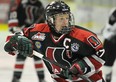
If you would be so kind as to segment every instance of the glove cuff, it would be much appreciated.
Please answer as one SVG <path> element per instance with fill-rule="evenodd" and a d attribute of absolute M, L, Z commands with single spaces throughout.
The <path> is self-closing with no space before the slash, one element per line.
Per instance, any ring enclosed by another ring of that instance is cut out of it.
<path fill-rule="evenodd" d="M 83 72 L 79 64 L 78 63 L 74 63 L 72 67 L 69 69 L 73 69 L 72 70 L 76 68 L 77 71 L 78 69 L 79 74 L 83 74 Z"/>

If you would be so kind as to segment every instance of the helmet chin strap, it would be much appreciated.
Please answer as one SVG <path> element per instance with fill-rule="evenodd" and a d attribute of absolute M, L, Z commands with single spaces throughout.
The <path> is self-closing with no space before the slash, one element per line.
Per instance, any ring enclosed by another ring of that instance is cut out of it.
<path fill-rule="evenodd" d="M 67 26 L 63 26 L 61 30 L 60 32 L 59 30 L 59 33 L 64 34 L 68 34 L 71 30 L 71 28 Z"/>
<path fill-rule="evenodd" d="M 59 37 L 63 34 L 59 33 L 58 33 L 54 30 L 56 29 L 51 29 L 51 32 L 54 36 Z"/>
<path fill-rule="evenodd" d="M 62 28 L 61 31 L 58 32 L 56 29 L 51 29 L 51 32 L 54 36 L 59 37 L 64 34 L 68 34 L 71 30 L 71 28 L 69 28 L 66 26 Z"/>

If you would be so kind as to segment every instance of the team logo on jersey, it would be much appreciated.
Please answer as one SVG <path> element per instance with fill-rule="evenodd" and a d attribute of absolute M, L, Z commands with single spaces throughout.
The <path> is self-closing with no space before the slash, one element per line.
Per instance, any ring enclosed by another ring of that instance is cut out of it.
<path fill-rule="evenodd" d="M 40 49 L 42 45 L 41 44 L 41 43 L 37 41 L 38 42 L 35 42 L 36 47 L 39 49 Z"/>
<path fill-rule="evenodd" d="M 38 32 L 38 33 L 33 36 L 32 35 L 32 40 L 37 40 L 41 41 L 45 40 L 45 36 L 46 38 L 45 33 L 42 33 Z"/>
<path fill-rule="evenodd" d="M 78 51 L 80 46 L 78 45 L 80 44 L 74 43 L 72 44 L 71 45 L 71 49 L 73 52 L 77 52 Z"/>
<path fill-rule="evenodd" d="M 93 36 L 91 36 L 87 38 L 88 41 L 93 48 L 95 48 L 100 45 L 100 44 L 99 40 L 95 37 Z"/>

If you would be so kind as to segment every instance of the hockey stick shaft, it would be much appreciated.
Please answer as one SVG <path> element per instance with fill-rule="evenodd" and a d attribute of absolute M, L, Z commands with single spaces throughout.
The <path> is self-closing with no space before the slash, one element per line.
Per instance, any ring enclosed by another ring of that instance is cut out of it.
<path fill-rule="evenodd" d="M 51 60 L 40 53 L 36 52 L 38 51 L 33 51 L 34 55 L 42 59 L 43 60 L 44 60 L 58 66 L 61 67 L 61 68 L 66 70 L 67 69 L 70 71 L 68 67 L 64 66 L 61 64 L 59 64 L 59 63 L 52 60 Z M 78 78 L 79 77 L 86 81 L 87 82 L 95 82 L 93 81 L 87 77 L 82 75 L 78 74 Z"/>

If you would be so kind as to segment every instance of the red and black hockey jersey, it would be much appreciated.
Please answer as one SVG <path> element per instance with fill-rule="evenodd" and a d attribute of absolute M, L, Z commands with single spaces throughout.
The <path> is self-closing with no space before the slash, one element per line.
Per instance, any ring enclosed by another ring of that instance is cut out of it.
<path fill-rule="evenodd" d="M 19 26 L 17 27 L 23 27 L 21 26 L 28 27 L 34 23 L 44 23 L 45 22 L 44 11 L 44 7 L 42 3 L 38 0 L 37 1 L 36 3 L 31 3 L 30 0 L 11 0 L 10 8 L 9 11 L 8 22 L 9 28 L 15 27 Z"/>
<path fill-rule="evenodd" d="M 46 24 L 36 24 L 32 26 L 31 27 L 24 30 L 24 35 L 33 41 L 34 49 L 35 50 L 41 53 L 50 59 L 61 64 L 70 68 L 72 64 L 76 61 L 77 62 L 84 62 L 82 63 L 86 64 L 86 72 L 85 70 L 84 75 L 92 79 L 96 82 L 96 81 L 100 81 L 102 78 L 102 74 L 100 69 L 104 63 L 104 59 L 103 61 L 102 58 L 101 58 L 104 53 L 104 50 L 102 44 L 95 34 L 90 31 L 79 26 L 74 26 L 73 30 L 68 34 L 64 35 L 61 35 L 57 41 L 51 33 L 48 25 Z M 49 62 L 45 62 L 46 65 L 48 69 L 53 76 L 52 77 L 58 82 L 67 82 L 66 80 L 56 75 L 56 74 L 60 73 L 61 69 L 61 68 Z M 78 78 L 77 81 L 84 82 L 82 79 Z"/>

